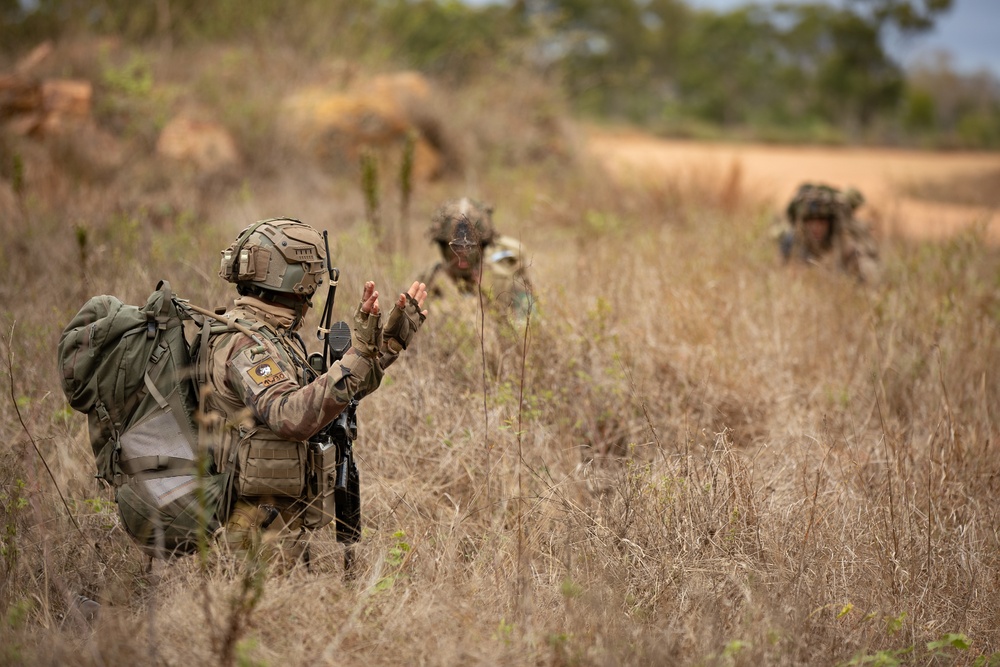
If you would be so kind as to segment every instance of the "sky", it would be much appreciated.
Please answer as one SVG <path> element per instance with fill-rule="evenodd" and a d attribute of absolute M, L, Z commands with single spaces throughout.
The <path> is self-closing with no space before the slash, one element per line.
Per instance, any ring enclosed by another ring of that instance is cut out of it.
<path fill-rule="evenodd" d="M 933 30 L 904 41 L 898 38 L 890 39 L 885 48 L 902 64 L 909 65 L 938 51 L 945 51 L 951 54 L 953 68 L 968 73 L 987 69 L 1000 78 L 1000 0 L 955 0 L 950 12 L 939 17 Z M 686 0 L 689 6 L 701 8 L 726 9 L 748 4 L 747 0 Z M 760 4 L 771 4 L 765 1 Z"/>

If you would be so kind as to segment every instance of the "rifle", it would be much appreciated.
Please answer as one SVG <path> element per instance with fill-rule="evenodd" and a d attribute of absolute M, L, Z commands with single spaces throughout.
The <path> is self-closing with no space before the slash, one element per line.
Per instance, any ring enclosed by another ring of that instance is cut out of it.
<path fill-rule="evenodd" d="M 334 466 L 334 484 L 333 495 L 337 542 L 345 544 L 344 559 L 345 574 L 349 574 L 353 560 L 352 545 L 360 540 L 361 506 L 359 473 L 353 457 L 353 443 L 357 436 L 357 413 L 358 399 L 352 398 L 350 402 L 333 421 L 318 432 L 309 442 L 315 460 L 326 461 L 330 449 L 335 447 Z M 352 344 L 351 328 L 344 320 L 331 324 L 333 305 L 339 278 L 339 269 L 332 267 L 327 232 L 323 231 L 323 236 L 326 247 L 326 258 L 330 284 L 327 299 L 317 332 L 317 337 L 324 341 L 323 354 L 315 353 L 309 356 L 309 365 L 319 374 L 327 372 L 332 364 L 340 360 Z M 313 466 L 312 477 L 309 482 L 315 492 L 324 483 L 319 477 L 328 473 L 324 466 Z"/>

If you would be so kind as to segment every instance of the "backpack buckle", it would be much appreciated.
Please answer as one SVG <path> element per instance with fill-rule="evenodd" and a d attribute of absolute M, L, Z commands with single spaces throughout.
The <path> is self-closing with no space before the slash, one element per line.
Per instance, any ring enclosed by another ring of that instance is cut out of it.
<path fill-rule="evenodd" d="M 160 359 L 162 355 L 166 352 L 168 348 L 165 344 L 161 342 L 150 354 L 150 363 L 155 365 Z"/>

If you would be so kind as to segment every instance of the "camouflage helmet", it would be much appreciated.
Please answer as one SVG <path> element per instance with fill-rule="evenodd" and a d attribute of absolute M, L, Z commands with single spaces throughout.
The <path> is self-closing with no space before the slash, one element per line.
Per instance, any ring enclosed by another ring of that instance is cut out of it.
<path fill-rule="evenodd" d="M 456 224 L 461 221 L 465 220 L 472 225 L 480 244 L 485 245 L 491 242 L 496 235 L 492 222 L 493 206 L 470 198 L 464 197 L 459 199 L 449 200 L 439 207 L 433 214 L 430 232 L 432 240 L 440 244 L 448 244 L 454 239 Z"/>
<path fill-rule="evenodd" d="M 322 234 L 305 223 L 291 218 L 274 218 L 259 221 L 243 230 L 232 244 L 222 252 L 220 277 L 243 288 L 251 288 L 278 293 L 304 297 L 308 301 L 323 281 L 323 275 L 326 271 L 326 244 Z"/>
<path fill-rule="evenodd" d="M 851 190 L 851 199 L 830 186 L 807 183 L 800 186 L 787 209 L 788 220 L 793 221 L 820 218 L 836 220 L 842 216 L 851 212 L 859 204 L 854 204 L 854 196 L 860 198 L 860 193 L 856 190 Z"/>
<path fill-rule="evenodd" d="M 847 205 L 849 205 L 852 211 L 856 209 L 865 203 L 865 199 L 861 192 L 855 188 L 849 186 L 843 193 L 843 198 Z"/>

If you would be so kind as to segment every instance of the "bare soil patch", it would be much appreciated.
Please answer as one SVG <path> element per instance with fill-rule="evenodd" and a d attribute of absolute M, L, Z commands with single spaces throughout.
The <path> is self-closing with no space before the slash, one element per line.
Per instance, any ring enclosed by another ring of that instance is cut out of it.
<path fill-rule="evenodd" d="M 641 180 L 674 179 L 680 185 L 695 183 L 718 183 L 721 190 L 732 187 L 733 177 L 738 178 L 741 193 L 772 202 L 778 212 L 802 181 L 820 181 L 836 187 L 857 187 L 868 200 L 863 212 L 882 235 L 919 239 L 944 239 L 970 227 L 981 226 L 987 239 L 1000 243 L 1000 203 L 997 192 L 968 197 L 969 183 L 991 183 L 1000 169 L 1000 152 L 938 152 L 884 148 L 861 148 L 714 143 L 663 139 L 632 131 L 589 128 L 586 133 L 588 150 L 620 178 Z"/>

